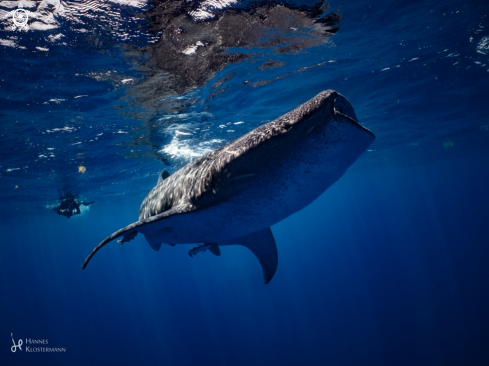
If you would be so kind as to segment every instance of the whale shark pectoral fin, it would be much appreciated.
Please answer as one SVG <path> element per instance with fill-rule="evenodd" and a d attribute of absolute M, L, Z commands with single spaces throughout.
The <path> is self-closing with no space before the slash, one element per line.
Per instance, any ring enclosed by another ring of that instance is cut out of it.
<path fill-rule="evenodd" d="M 176 206 L 176 207 L 157 215 L 149 217 L 149 218 L 135 222 L 117 231 L 105 239 L 95 247 L 92 251 L 86 258 L 82 266 L 82 269 L 85 269 L 88 263 L 97 251 L 111 241 L 120 237 L 124 235 L 124 238 L 120 241 L 124 242 L 126 235 L 131 235 L 133 239 L 139 231 L 139 228 L 142 226 L 150 225 L 158 221 L 163 220 L 170 217 L 175 215 L 184 213 L 189 212 L 191 208 L 184 206 Z"/>
<path fill-rule="evenodd" d="M 276 271 L 278 264 L 278 254 L 274 237 L 269 227 L 265 229 L 261 230 L 243 237 L 224 241 L 216 243 L 219 245 L 229 245 L 238 244 L 247 247 L 257 258 L 261 264 L 264 276 L 264 283 L 267 284 L 271 281 Z"/>
<path fill-rule="evenodd" d="M 210 245 L 209 248 L 208 248 L 211 253 L 217 256 L 220 256 L 221 254 L 219 247 L 217 243 L 213 242 L 214 243 L 207 243 Z"/>
<path fill-rule="evenodd" d="M 154 249 L 155 251 L 159 251 L 161 247 L 162 244 L 160 243 L 153 243 L 149 242 L 149 243 L 153 250 Z"/>
<path fill-rule="evenodd" d="M 158 176 L 158 180 L 157 184 L 159 184 L 171 175 L 170 174 L 166 169 L 163 169 Z"/>

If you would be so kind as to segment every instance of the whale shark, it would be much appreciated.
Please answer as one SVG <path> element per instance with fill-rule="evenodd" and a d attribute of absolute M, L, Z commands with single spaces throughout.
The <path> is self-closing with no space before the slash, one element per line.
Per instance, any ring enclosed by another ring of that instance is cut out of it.
<path fill-rule="evenodd" d="M 229 245 L 242 245 L 249 249 L 257 258 L 261 265 L 265 284 L 269 283 L 276 271 L 278 263 L 277 245 L 270 227 L 309 205 L 342 176 L 376 138 L 371 131 L 359 124 L 353 108 L 345 97 L 333 90 L 325 90 L 308 101 L 282 116 L 255 129 L 235 140 L 191 162 L 171 175 L 165 170 L 160 173 L 156 184 L 143 201 L 140 208 L 138 221 L 119 230 L 106 238 L 92 250 L 82 265 L 83 270 L 97 251 L 112 240 L 123 237 L 118 241 L 122 244 L 131 240 L 139 233 L 143 235 L 154 250 L 158 251 L 163 243 L 172 245 L 198 243 L 204 244 L 189 251 L 191 257 L 208 250 L 217 255 L 221 255 L 219 247 Z"/>

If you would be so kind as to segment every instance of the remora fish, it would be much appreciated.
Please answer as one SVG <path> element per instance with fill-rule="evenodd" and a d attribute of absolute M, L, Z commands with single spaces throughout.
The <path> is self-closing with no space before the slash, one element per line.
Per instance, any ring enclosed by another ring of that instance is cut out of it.
<path fill-rule="evenodd" d="M 220 254 L 217 247 L 227 245 L 243 245 L 252 251 L 258 259 L 263 269 L 265 283 L 269 282 L 275 274 L 278 262 L 277 248 L 270 227 L 310 204 L 345 173 L 347 169 L 366 149 L 376 137 L 367 129 L 359 124 L 352 106 L 344 96 L 332 90 L 325 90 L 310 100 L 275 120 L 259 127 L 228 144 L 197 159 L 170 176 L 166 170 L 160 173 L 158 182 L 142 203 L 139 213 L 139 221 L 122 228 L 105 239 L 89 254 L 82 267 L 84 269 L 94 254 L 107 243 L 122 236 L 121 243 L 131 240 L 140 232 L 154 249 L 158 251 L 162 243 L 174 244 L 205 243 L 204 247 L 197 247 L 190 251 L 191 256 L 208 248 Z"/>

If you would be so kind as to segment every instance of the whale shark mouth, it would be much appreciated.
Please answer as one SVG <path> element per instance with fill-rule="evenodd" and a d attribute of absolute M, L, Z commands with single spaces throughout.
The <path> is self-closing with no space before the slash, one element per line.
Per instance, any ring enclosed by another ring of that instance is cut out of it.
<path fill-rule="evenodd" d="M 339 113 L 350 118 L 358 124 L 358 119 L 351 104 L 350 103 L 345 97 L 339 94 L 338 93 L 334 102 L 334 109 L 335 113 Z"/>
<path fill-rule="evenodd" d="M 359 123 L 358 119 L 352 106 L 348 100 L 343 96 L 341 94 L 337 94 L 336 98 L 334 101 L 334 107 L 333 107 L 335 115 L 339 115 L 345 117 L 353 123 L 362 129 L 370 133 L 375 137 L 373 133 L 367 128 Z"/>

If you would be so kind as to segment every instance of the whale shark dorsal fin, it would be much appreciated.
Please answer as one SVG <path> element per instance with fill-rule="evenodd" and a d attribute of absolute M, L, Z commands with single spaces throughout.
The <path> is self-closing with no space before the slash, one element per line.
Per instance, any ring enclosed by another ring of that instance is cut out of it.
<path fill-rule="evenodd" d="M 170 176 L 170 173 L 165 169 L 163 169 L 158 176 L 158 180 L 157 184 L 159 184 L 164 180 Z"/>
<path fill-rule="evenodd" d="M 264 283 L 268 284 L 275 274 L 278 264 L 278 255 L 275 240 L 270 228 L 267 228 L 239 238 L 218 242 L 216 243 L 219 245 L 229 245 L 238 244 L 247 247 L 257 258 L 261 264 L 264 276 Z"/>

